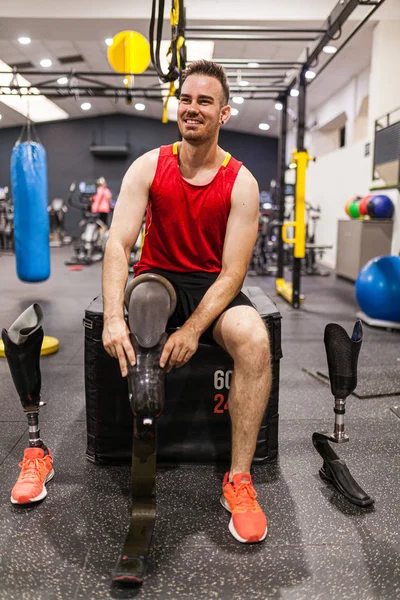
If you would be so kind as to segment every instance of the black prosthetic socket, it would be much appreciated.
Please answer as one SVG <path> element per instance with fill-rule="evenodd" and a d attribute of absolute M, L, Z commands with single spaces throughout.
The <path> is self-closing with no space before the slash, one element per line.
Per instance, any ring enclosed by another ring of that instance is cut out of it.
<path fill-rule="evenodd" d="M 22 406 L 25 412 L 31 412 L 39 409 L 41 385 L 40 358 L 40 353 L 44 335 L 41 325 L 36 331 L 29 335 L 25 342 L 21 344 L 12 343 L 7 331 L 3 328 L 2 335 L 6 356 L 13 381 L 21 401 Z"/>
<path fill-rule="evenodd" d="M 353 330 L 352 336 L 350 339 L 344 328 L 337 324 L 332 323 L 327 325 L 325 329 L 324 340 L 326 351 L 332 393 L 335 398 L 339 398 L 344 400 L 357 388 L 357 372 L 358 358 L 362 343 L 363 333 L 361 321 L 357 321 Z"/>
<path fill-rule="evenodd" d="M 43 314 L 39 305 L 35 304 L 24 311 L 8 330 L 3 329 L 2 336 L 5 352 L 11 375 L 25 413 L 27 413 L 29 428 L 29 446 L 38 447 L 48 450 L 40 438 L 38 419 L 39 407 L 43 404 L 40 400 L 41 385 L 40 354 L 44 335 L 41 323 Z"/>
<path fill-rule="evenodd" d="M 144 274 L 134 279 L 127 288 L 125 296 L 125 304 L 128 310 L 128 318 L 132 344 L 136 355 L 136 365 L 128 368 L 128 383 L 132 410 L 135 417 L 140 417 L 143 424 L 150 424 L 151 419 L 158 417 L 162 411 L 164 403 L 164 386 L 165 372 L 159 364 L 163 348 L 167 340 L 168 336 L 165 331 L 168 319 L 175 307 L 176 301 L 175 291 L 169 281 L 159 275 L 151 274 Z"/>
<path fill-rule="evenodd" d="M 165 371 L 161 368 L 159 364 L 163 348 L 168 337 L 167 333 L 163 333 L 157 345 L 150 348 L 145 348 L 140 345 L 135 336 L 131 333 L 131 339 L 136 355 L 136 366 L 129 366 L 128 373 L 129 398 L 134 416 L 140 418 L 146 425 L 146 421 L 160 415 L 163 409 L 164 403 L 164 385 Z"/>
<path fill-rule="evenodd" d="M 332 393 L 335 399 L 334 411 L 335 415 L 334 433 L 314 433 L 312 439 L 314 446 L 324 461 L 319 473 L 321 478 L 329 483 L 352 503 L 365 508 L 371 506 L 375 501 L 361 489 L 352 476 L 346 464 L 334 451 L 330 446 L 328 442 L 343 443 L 349 440 L 344 430 L 345 399 L 357 388 L 357 364 L 363 336 L 361 321 L 357 321 L 350 339 L 347 333 L 340 325 L 332 323 L 326 326 L 324 338 Z"/>

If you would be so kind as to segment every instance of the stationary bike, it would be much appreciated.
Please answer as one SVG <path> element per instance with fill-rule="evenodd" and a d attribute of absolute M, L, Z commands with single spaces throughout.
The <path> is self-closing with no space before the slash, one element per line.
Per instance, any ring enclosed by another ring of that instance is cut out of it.
<path fill-rule="evenodd" d="M 60 247 L 63 245 L 71 242 L 71 238 L 65 235 L 64 224 L 65 216 L 68 211 L 68 208 L 62 198 L 53 198 L 48 207 L 49 218 L 50 222 L 50 233 L 51 237 L 50 244 L 51 247 Z"/>
<path fill-rule="evenodd" d="M 84 265 L 88 266 L 95 262 L 102 260 L 107 237 L 104 223 L 100 218 L 98 213 L 92 213 L 90 209 L 92 198 L 97 191 L 97 187 L 96 183 L 81 182 L 78 186 L 74 181 L 70 187 L 70 191 L 67 204 L 83 212 L 83 217 L 79 223 L 79 226 L 82 230 L 80 235 L 74 242 L 74 251 L 75 255 L 70 260 L 65 262 L 66 265 Z"/>

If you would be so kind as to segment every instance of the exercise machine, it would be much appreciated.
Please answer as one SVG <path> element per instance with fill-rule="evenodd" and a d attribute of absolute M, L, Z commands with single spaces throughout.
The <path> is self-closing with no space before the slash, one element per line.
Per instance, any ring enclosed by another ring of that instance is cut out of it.
<path fill-rule="evenodd" d="M 9 192 L 9 188 L 6 186 L 0 189 L 0 250 L 14 250 L 14 229 L 13 206 L 12 200 Z"/>
<path fill-rule="evenodd" d="M 102 260 L 103 257 L 105 244 L 107 239 L 106 232 L 107 228 L 100 218 L 98 213 L 91 213 L 91 206 L 92 198 L 98 189 L 96 183 L 80 182 L 78 186 L 75 182 L 70 185 L 68 200 L 68 204 L 83 213 L 83 218 L 80 220 L 79 225 L 81 232 L 78 238 L 74 240 L 74 251 L 75 255 L 69 260 L 64 263 L 67 265 L 84 265 L 88 266 L 95 262 Z"/>
<path fill-rule="evenodd" d="M 71 242 L 71 237 L 65 235 L 64 224 L 65 216 L 68 211 L 66 204 L 62 198 L 53 198 L 48 207 L 48 210 L 50 222 L 50 247 L 60 247 Z"/>

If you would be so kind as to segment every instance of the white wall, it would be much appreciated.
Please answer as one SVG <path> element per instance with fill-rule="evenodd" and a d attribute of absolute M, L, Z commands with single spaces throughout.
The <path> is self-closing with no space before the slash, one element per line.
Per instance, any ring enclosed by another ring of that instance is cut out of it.
<path fill-rule="evenodd" d="M 364 157 L 366 139 L 345 147 L 341 148 L 320 158 L 314 163 L 310 163 L 307 172 L 306 191 L 306 199 L 314 206 L 321 206 L 322 216 L 317 226 L 316 235 L 316 243 L 321 244 L 333 245 L 332 250 L 327 250 L 322 263 L 331 268 L 336 266 L 336 250 L 337 224 L 339 219 L 348 219 L 344 207 L 346 202 L 351 196 L 358 195 L 363 196 L 369 193 L 369 189 L 371 169 L 371 157 Z"/>

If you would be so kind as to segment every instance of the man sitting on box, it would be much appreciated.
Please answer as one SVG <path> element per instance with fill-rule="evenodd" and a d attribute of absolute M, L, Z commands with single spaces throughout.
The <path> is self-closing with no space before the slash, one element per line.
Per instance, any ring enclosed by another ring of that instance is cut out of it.
<path fill-rule="evenodd" d="M 268 333 L 262 320 L 250 301 L 241 291 L 258 231 L 259 190 L 255 178 L 242 164 L 218 146 L 219 128 L 230 118 L 229 85 L 223 68 L 210 61 L 198 61 L 190 65 L 184 72 L 178 111 L 178 124 L 182 137 L 182 142 L 152 150 L 137 159 L 126 172 L 116 205 L 103 265 L 104 326 L 102 343 L 109 354 L 119 360 L 122 376 L 128 376 L 129 365 L 135 365 L 136 359 L 128 328 L 124 319 L 124 295 L 131 249 L 138 236 L 144 215 L 147 207 L 146 227 L 141 257 L 135 268 L 135 275 L 152 272 L 165 277 L 174 286 L 178 304 L 168 324 L 179 328 L 166 341 L 160 359 L 160 367 L 168 372 L 187 363 L 197 350 L 199 342 L 213 340 L 228 352 L 234 360 L 234 369 L 228 401 L 232 427 L 232 453 L 231 468 L 223 479 L 221 502 L 232 514 L 229 529 L 238 541 L 248 543 L 261 542 L 267 535 L 267 518 L 257 502 L 250 471 L 260 425 L 268 401 L 271 385 L 270 351 Z"/>

